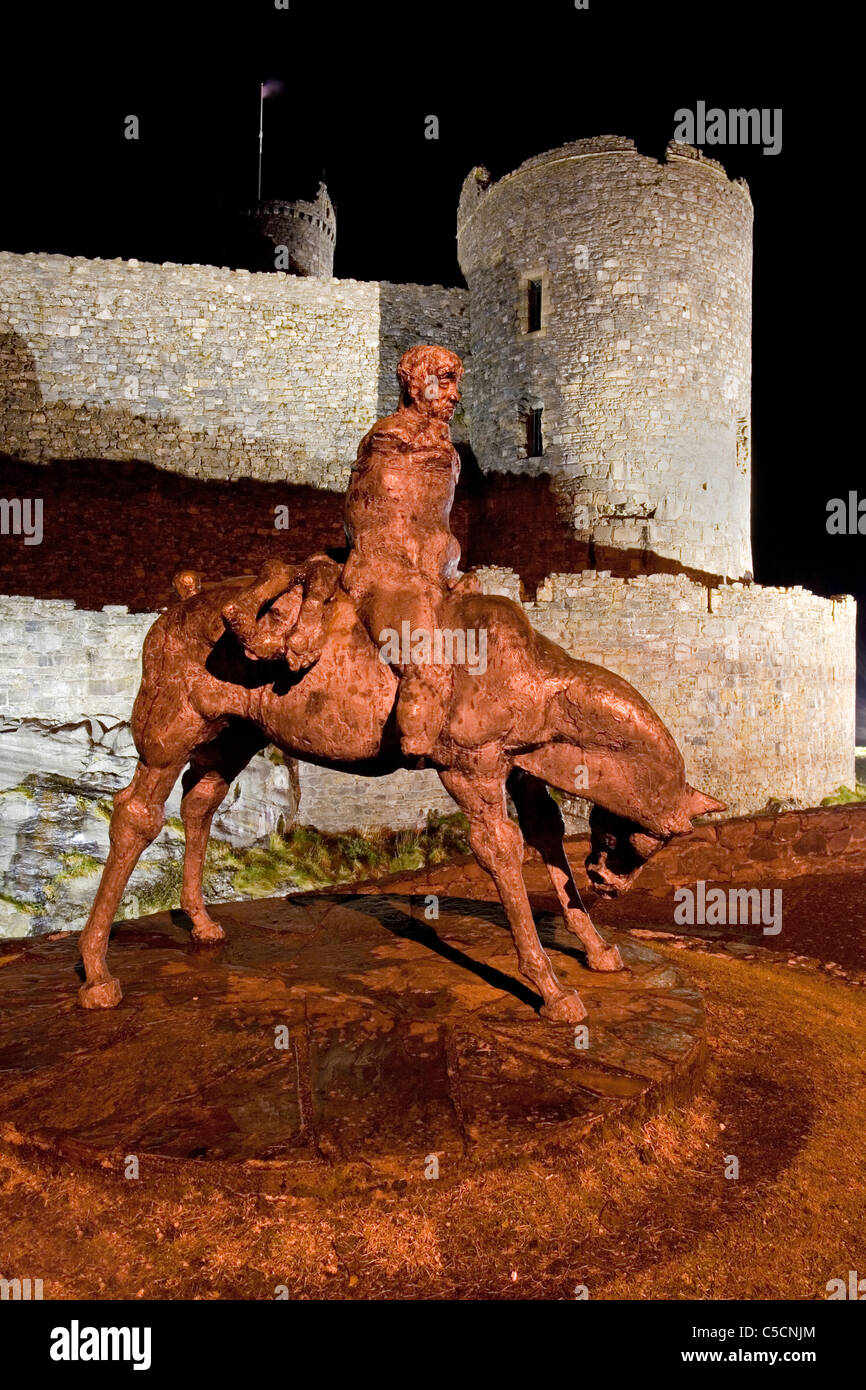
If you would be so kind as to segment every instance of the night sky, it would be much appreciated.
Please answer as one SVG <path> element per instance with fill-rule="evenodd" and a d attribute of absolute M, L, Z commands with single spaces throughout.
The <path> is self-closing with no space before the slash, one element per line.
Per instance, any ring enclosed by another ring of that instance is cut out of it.
<path fill-rule="evenodd" d="M 699 7 L 590 1 L 589 11 L 577 11 L 572 0 L 541 0 L 530 5 L 329 5 L 317 0 L 290 0 L 286 12 L 263 0 L 231 5 L 33 6 L 7 56 L 3 81 L 1 246 L 7 250 L 229 264 L 235 215 L 256 195 L 259 81 L 280 78 L 285 90 L 265 106 L 264 196 L 312 197 L 323 170 L 338 216 L 336 276 L 461 285 L 455 246 L 456 204 L 464 175 L 480 162 L 497 178 L 533 154 L 583 136 L 610 132 L 631 137 L 645 154 L 660 156 L 673 132 L 675 110 L 702 100 L 715 107 L 783 107 L 783 150 L 773 157 L 748 147 L 706 147 L 732 175 L 747 178 L 755 206 L 753 433 L 755 579 L 764 584 L 801 584 L 821 594 L 854 593 L 866 610 L 862 535 L 828 536 L 827 501 L 857 488 L 866 496 L 861 447 L 850 442 L 849 401 L 863 395 L 848 363 L 847 320 L 854 283 L 835 271 L 850 236 L 841 158 L 808 65 L 818 40 L 782 6 L 739 3 Z M 866 743 L 866 681 L 861 686 L 858 741 Z M 124 140 L 124 116 L 139 116 L 140 140 Z M 439 116 L 439 141 L 424 139 L 424 117 Z"/>

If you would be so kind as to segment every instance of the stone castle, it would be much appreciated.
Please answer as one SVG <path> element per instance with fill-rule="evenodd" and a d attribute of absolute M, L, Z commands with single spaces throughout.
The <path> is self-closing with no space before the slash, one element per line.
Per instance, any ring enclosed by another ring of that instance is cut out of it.
<path fill-rule="evenodd" d="M 630 140 L 610 138 L 574 143 L 528 161 L 496 184 L 479 168 L 464 183 L 458 213 L 458 254 L 468 286 L 473 373 L 472 444 L 483 470 L 539 467 L 551 473 L 571 506 L 576 530 L 594 544 L 649 552 L 735 579 L 751 578 L 749 446 L 752 204 L 744 183 L 731 183 L 720 165 L 681 145 L 671 145 L 665 165 L 639 155 Z M 540 411 L 542 457 L 528 459 L 525 421 Z"/>
<path fill-rule="evenodd" d="M 138 460 L 200 480 L 256 479 L 342 493 L 360 436 L 395 404 L 394 368 L 401 353 L 414 342 L 439 342 L 461 354 L 468 369 L 453 438 L 491 484 L 522 479 L 549 495 L 581 558 L 569 571 L 547 573 L 551 539 L 532 508 L 493 525 L 493 536 L 522 533 L 482 570 L 485 586 L 523 601 L 533 625 L 575 654 L 621 672 L 656 706 L 685 753 L 691 780 L 742 813 L 762 809 L 771 797 L 810 806 L 854 776 L 855 602 L 753 584 L 750 531 L 750 386 L 752 205 L 747 187 L 691 147 L 672 143 L 661 164 L 618 136 L 575 141 L 536 157 L 496 182 L 480 167 L 465 179 L 459 202 L 456 245 L 467 289 L 332 279 L 336 218 L 324 185 L 313 203 L 262 203 L 252 216 L 290 274 L 43 254 L 0 254 L 0 453 L 32 465 L 62 460 Z M 0 787 L 17 796 L 21 759 L 4 775 L 2 728 L 32 740 L 86 725 L 81 754 L 102 766 L 121 737 L 137 683 L 139 643 L 153 615 L 112 608 L 87 613 L 65 599 L 0 598 Z M 323 829 L 416 823 L 425 809 L 449 804 L 432 771 L 376 782 L 301 766 L 291 777 L 292 814 Z M 228 812 L 225 833 L 262 835 L 277 822 L 266 781 Z M 514 568 L 516 553 L 531 554 L 542 579 L 531 594 Z M 24 803 L 15 811 L 18 845 L 28 822 Z"/>

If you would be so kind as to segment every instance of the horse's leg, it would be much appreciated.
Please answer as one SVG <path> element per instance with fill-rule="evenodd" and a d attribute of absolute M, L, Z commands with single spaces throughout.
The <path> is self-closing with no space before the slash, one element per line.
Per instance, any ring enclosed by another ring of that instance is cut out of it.
<path fill-rule="evenodd" d="M 193 921 L 192 937 L 197 941 L 220 941 L 226 935 L 221 927 L 208 913 L 202 894 L 202 882 L 206 850 L 213 817 L 233 781 L 259 750 L 267 745 L 268 739 L 251 725 L 229 727 L 210 743 L 196 749 L 184 778 L 181 811 L 185 832 L 185 849 L 181 898 L 181 907 Z"/>
<path fill-rule="evenodd" d="M 186 755 L 182 760 L 154 768 L 140 761 L 129 785 L 115 795 L 109 832 L 110 848 L 93 905 L 81 937 L 80 949 L 87 979 L 78 992 L 79 1005 L 89 1009 L 116 1007 L 122 996 L 119 982 L 107 971 L 106 956 L 110 929 L 130 876 L 144 849 L 156 838 L 165 821 L 165 802 L 186 760 Z"/>
<path fill-rule="evenodd" d="M 475 775 L 444 769 L 439 774 L 443 784 L 470 820 L 470 844 L 478 861 L 493 877 L 514 938 L 520 971 L 542 994 L 541 1014 L 550 1020 L 577 1023 L 587 1015 L 577 991 L 563 989 L 538 938 L 522 874 L 523 839 L 520 830 L 509 820 L 506 808 L 504 775 Z"/>
<path fill-rule="evenodd" d="M 590 968 L 601 971 L 615 971 L 623 968 L 623 961 L 617 948 L 606 944 L 593 925 L 583 904 L 568 861 L 563 841 L 565 827 L 560 809 L 541 779 L 520 769 L 514 769 L 508 779 L 507 786 L 516 807 L 520 826 L 527 843 L 541 855 L 560 903 L 568 930 L 579 938 L 585 947 Z"/>

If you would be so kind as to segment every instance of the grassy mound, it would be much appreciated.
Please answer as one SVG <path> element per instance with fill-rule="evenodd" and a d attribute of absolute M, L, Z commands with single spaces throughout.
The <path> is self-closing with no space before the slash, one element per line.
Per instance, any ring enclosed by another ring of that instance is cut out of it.
<path fill-rule="evenodd" d="M 831 806 L 866 801 L 866 783 L 857 780 L 853 791 L 846 786 L 842 785 L 833 793 L 821 800 L 821 806 Z"/>
<path fill-rule="evenodd" d="M 423 830 L 393 832 L 375 829 L 330 835 L 305 826 L 295 826 L 285 832 L 272 834 L 267 844 L 237 850 L 224 841 L 213 840 L 209 843 L 205 885 L 210 874 L 230 872 L 233 890 L 245 897 L 262 897 L 293 890 L 300 891 L 433 867 L 445 863 L 455 855 L 469 854 L 468 819 L 461 813 L 445 815 L 430 811 Z"/>

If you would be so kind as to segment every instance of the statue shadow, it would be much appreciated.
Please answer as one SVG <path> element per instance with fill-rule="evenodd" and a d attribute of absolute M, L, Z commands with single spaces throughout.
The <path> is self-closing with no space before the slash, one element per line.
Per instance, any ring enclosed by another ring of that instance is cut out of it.
<path fill-rule="evenodd" d="M 493 988 L 509 994 L 520 1003 L 539 1011 L 543 1003 L 540 995 L 518 979 L 452 945 L 445 939 L 444 930 L 448 926 L 441 919 L 455 916 L 479 919 L 498 928 L 511 945 L 512 936 L 504 911 L 498 902 L 450 897 L 439 897 L 440 931 L 436 930 L 433 923 L 413 914 L 411 907 L 417 903 L 423 908 L 426 896 L 408 897 L 386 894 L 380 895 L 328 894 L 326 899 L 335 905 L 354 908 L 372 917 L 393 935 L 412 941 L 471 974 Z M 585 950 L 563 939 L 566 934 L 565 926 L 555 913 L 534 913 L 540 944 L 586 965 Z M 398 906 L 404 901 L 409 907 Z"/>
<path fill-rule="evenodd" d="M 503 908 L 498 902 L 454 897 L 439 897 L 440 930 L 436 930 L 432 922 L 413 914 L 413 906 L 423 911 L 426 895 L 406 897 L 386 894 L 329 893 L 299 895 L 299 899 L 316 898 L 330 907 L 351 908 L 372 918 L 393 935 L 413 942 L 537 1012 L 543 1004 L 541 996 L 519 979 L 449 943 L 444 934 L 448 918 L 459 917 L 480 920 L 497 928 L 509 946 L 513 941 Z M 558 913 L 539 912 L 534 914 L 539 940 L 546 950 L 552 949 L 586 966 L 585 950 L 573 943 Z M 199 942 L 192 938 L 193 921 L 183 909 L 175 908 L 168 913 L 172 926 L 188 937 L 188 942 L 174 938 L 174 948 L 188 949 L 217 960 L 231 943 L 231 928 L 223 941 Z M 84 982 L 84 967 L 80 958 L 73 969 Z M 110 938 L 114 937 L 116 930 L 127 919 L 120 919 L 112 924 Z"/>
<path fill-rule="evenodd" d="M 363 895 L 326 894 L 329 906 L 355 909 L 374 919 L 394 936 L 410 940 L 482 980 L 493 988 L 509 994 L 528 1007 L 538 1010 L 543 1002 L 539 995 L 515 978 L 451 945 L 436 932 L 431 924 L 396 906 L 396 900 Z M 443 904 L 447 901 L 452 912 L 473 913 L 501 928 L 510 941 L 510 932 L 501 912 L 497 915 L 493 904 L 481 904 L 460 899 L 439 900 Z M 189 949 L 213 955 L 220 951 L 231 940 L 230 928 L 225 942 L 201 943 L 190 938 Z M 173 926 L 191 935 L 193 922 L 183 909 L 172 909 L 169 914 Z M 480 906 L 494 909 L 489 913 L 478 912 Z"/>

